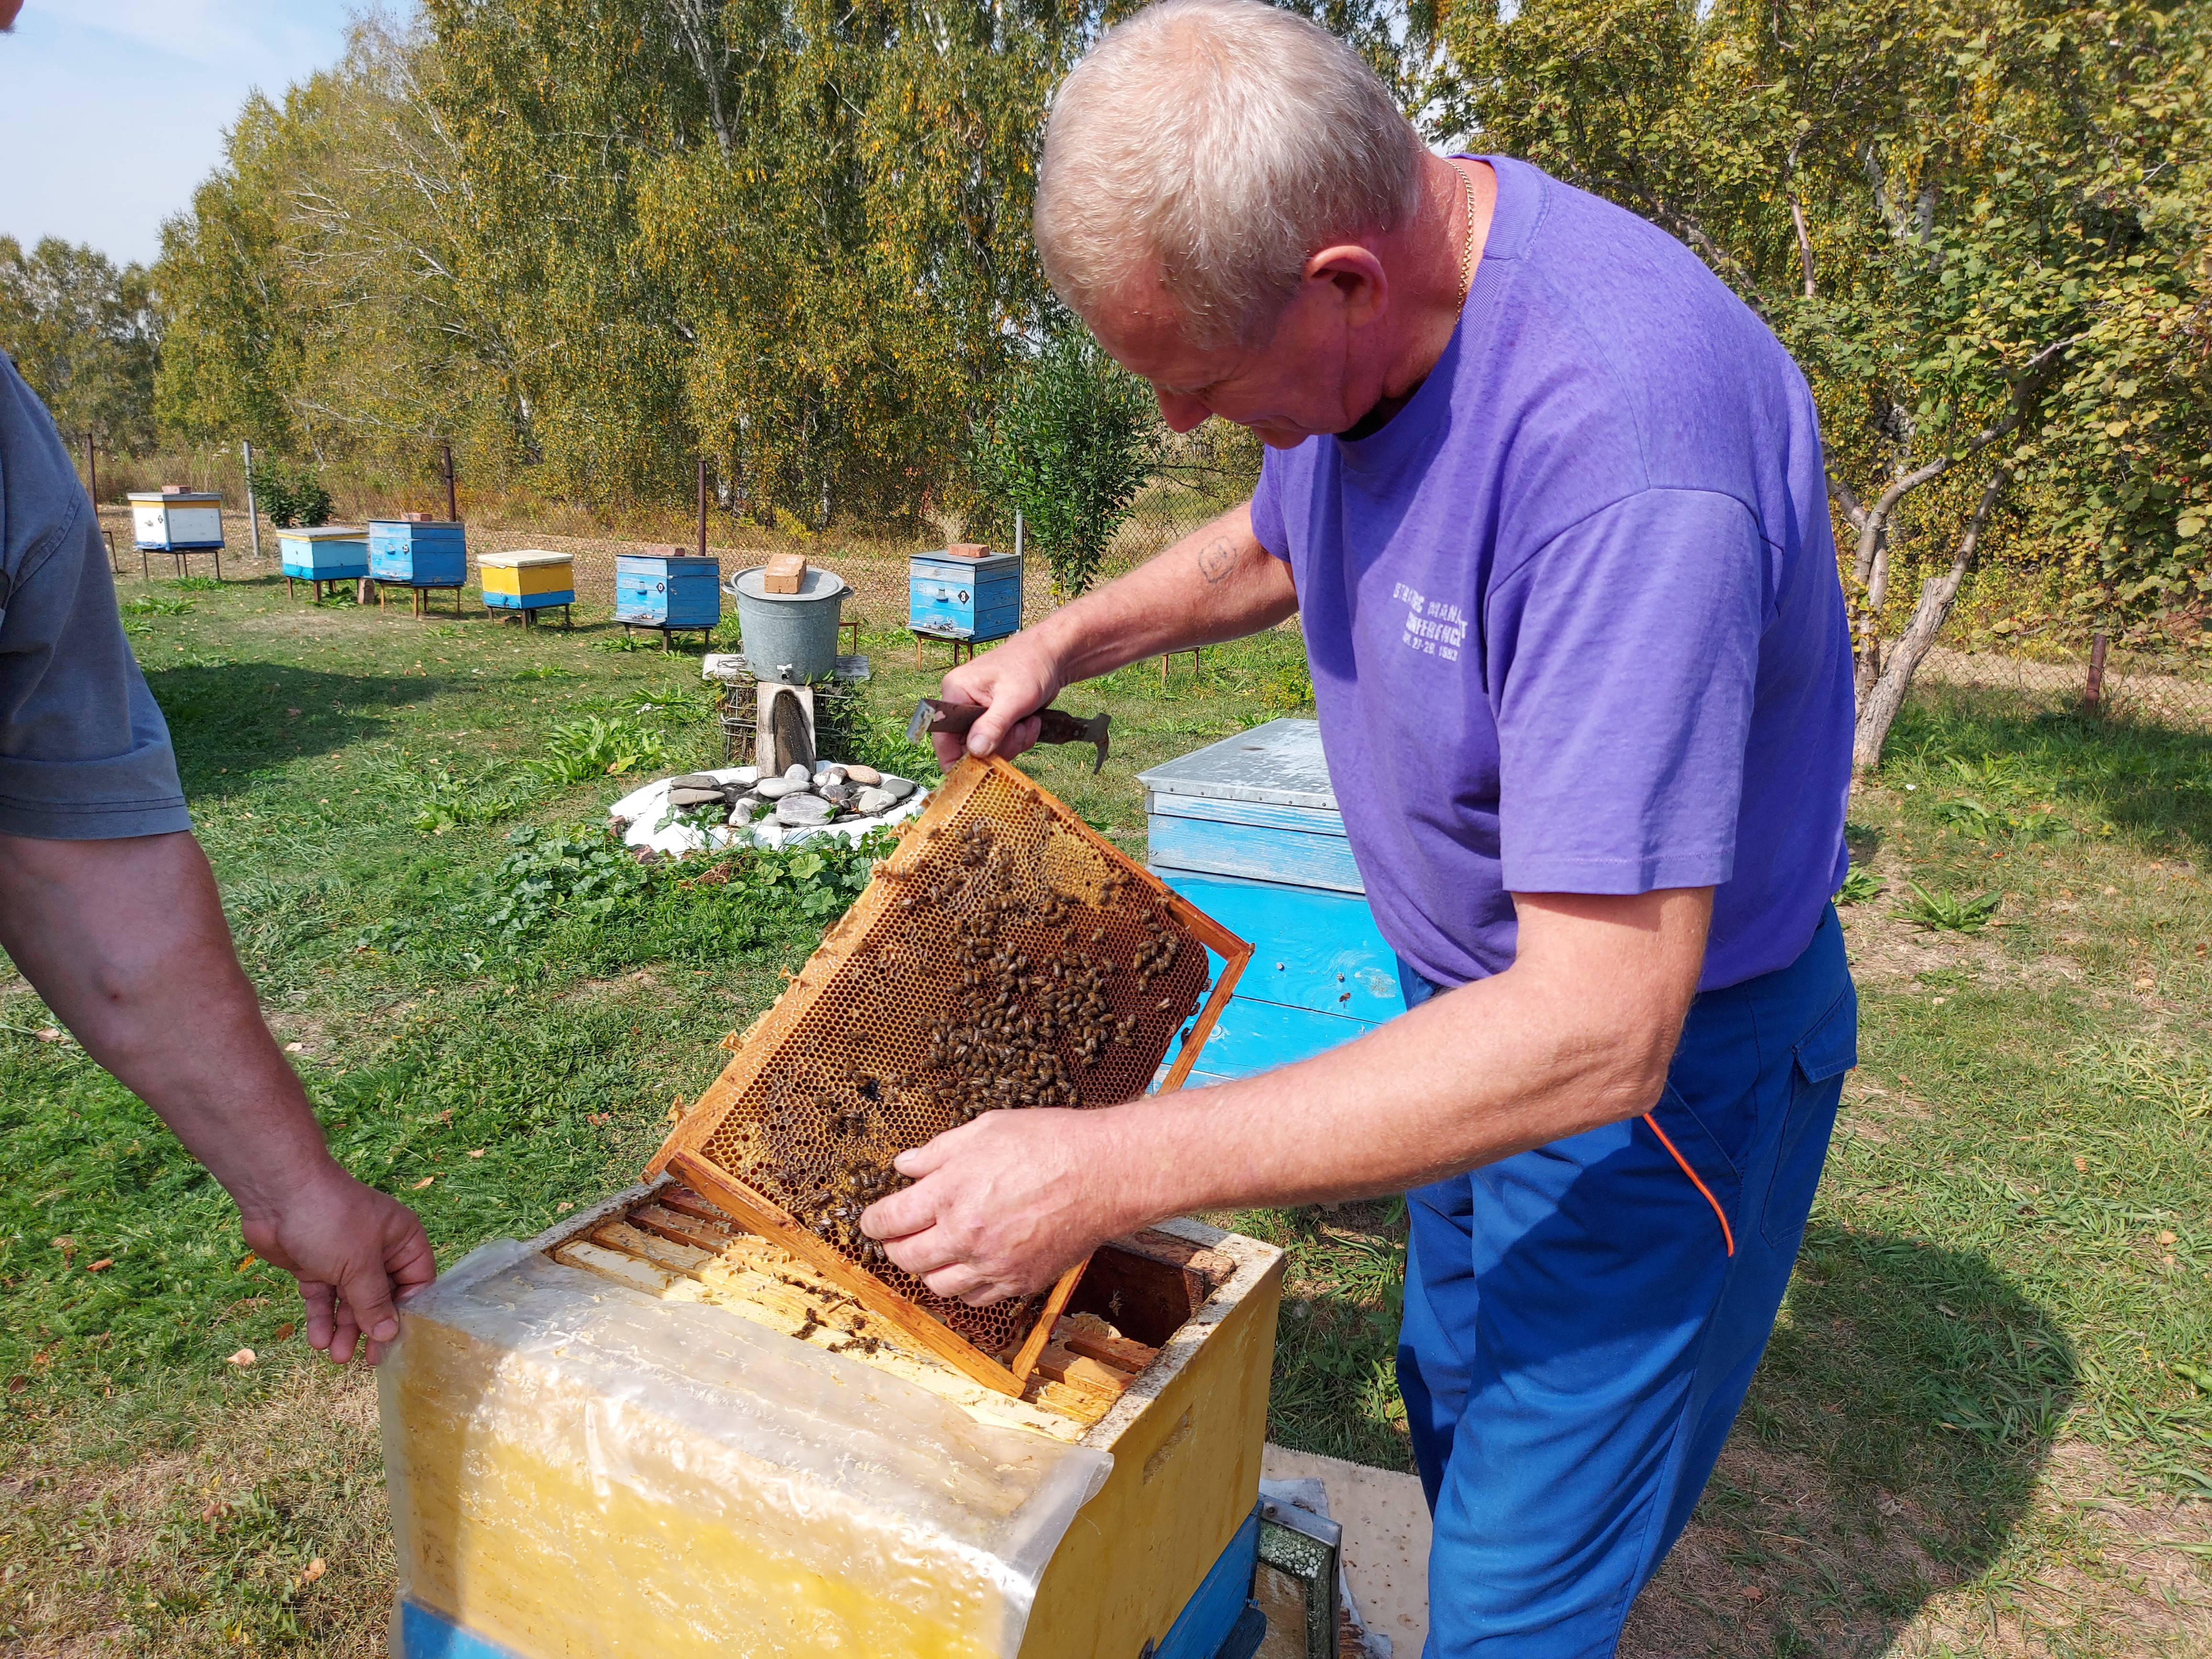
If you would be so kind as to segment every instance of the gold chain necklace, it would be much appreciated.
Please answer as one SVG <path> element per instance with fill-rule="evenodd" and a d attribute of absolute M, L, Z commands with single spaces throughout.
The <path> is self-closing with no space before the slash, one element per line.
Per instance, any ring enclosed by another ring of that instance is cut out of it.
<path fill-rule="evenodd" d="M 1471 289 L 1474 258 L 1473 230 L 1475 210 L 1475 198 L 1470 170 L 1454 163 L 1455 171 L 1460 174 L 1462 181 L 1467 216 L 1466 232 L 1463 240 L 1460 268 L 1459 307 L 1463 308 Z"/>

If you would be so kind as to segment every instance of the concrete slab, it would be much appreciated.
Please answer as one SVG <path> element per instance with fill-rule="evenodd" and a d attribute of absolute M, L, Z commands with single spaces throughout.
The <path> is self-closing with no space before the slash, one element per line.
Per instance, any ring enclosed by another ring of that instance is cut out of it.
<path fill-rule="evenodd" d="M 1394 1659 L 1419 1659 L 1427 1632 L 1426 1566 L 1431 1540 L 1431 1520 L 1418 1478 L 1313 1454 L 1294 1451 L 1270 1443 L 1263 1449 L 1262 1479 L 1285 1480 L 1319 1479 L 1328 1493 L 1329 1516 L 1342 1526 L 1346 1574 L 1362 1616 L 1370 1630 L 1389 1638 Z"/>

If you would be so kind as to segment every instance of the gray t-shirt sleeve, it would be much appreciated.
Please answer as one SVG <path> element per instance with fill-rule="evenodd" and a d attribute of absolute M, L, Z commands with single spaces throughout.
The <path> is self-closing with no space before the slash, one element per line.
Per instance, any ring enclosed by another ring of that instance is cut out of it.
<path fill-rule="evenodd" d="M 4 356 L 0 356 L 0 587 L 5 590 L 0 617 L 0 833 L 58 840 L 108 839 L 188 830 L 191 827 L 167 728 L 125 639 L 97 520 L 51 418 Z"/>

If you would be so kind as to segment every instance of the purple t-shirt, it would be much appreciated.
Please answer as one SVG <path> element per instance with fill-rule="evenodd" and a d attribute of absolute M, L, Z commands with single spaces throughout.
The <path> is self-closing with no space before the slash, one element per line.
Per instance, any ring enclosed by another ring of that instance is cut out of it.
<path fill-rule="evenodd" d="M 1514 160 L 1486 157 L 1497 173 L 1497 209 L 1468 301 L 1448 349 L 1413 397 L 1376 434 L 1355 442 L 1326 435 L 1267 455 L 1251 512 L 1258 540 L 1291 567 L 1325 750 L 1352 847 L 1382 935 L 1425 978 L 1447 986 L 1503 970 L 1516 954 L 1512 891 L 1613 894 L 1709 885 L 1717 888 L 1701 989 L 1728 986 L 1788 964 L 1804 949 L 1847 866 L 1842 832 L 1853 721 L 1850 663 L 1814 404 L 1803 377 L 1765 326 L 1690 252 L 1645 221 Z"/>

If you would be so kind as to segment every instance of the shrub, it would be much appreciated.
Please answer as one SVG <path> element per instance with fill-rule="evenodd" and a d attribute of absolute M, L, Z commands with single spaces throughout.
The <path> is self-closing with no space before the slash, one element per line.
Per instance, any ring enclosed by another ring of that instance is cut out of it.
<path fill-rule="evenodd" d="M 305 465 L 291 465 L 276 459 L 257 458 L 248 475 L 257 507 L 278 527 L 312 527 L 329 523 L 332 504 L 331 496 L 313 467 Z"/>

